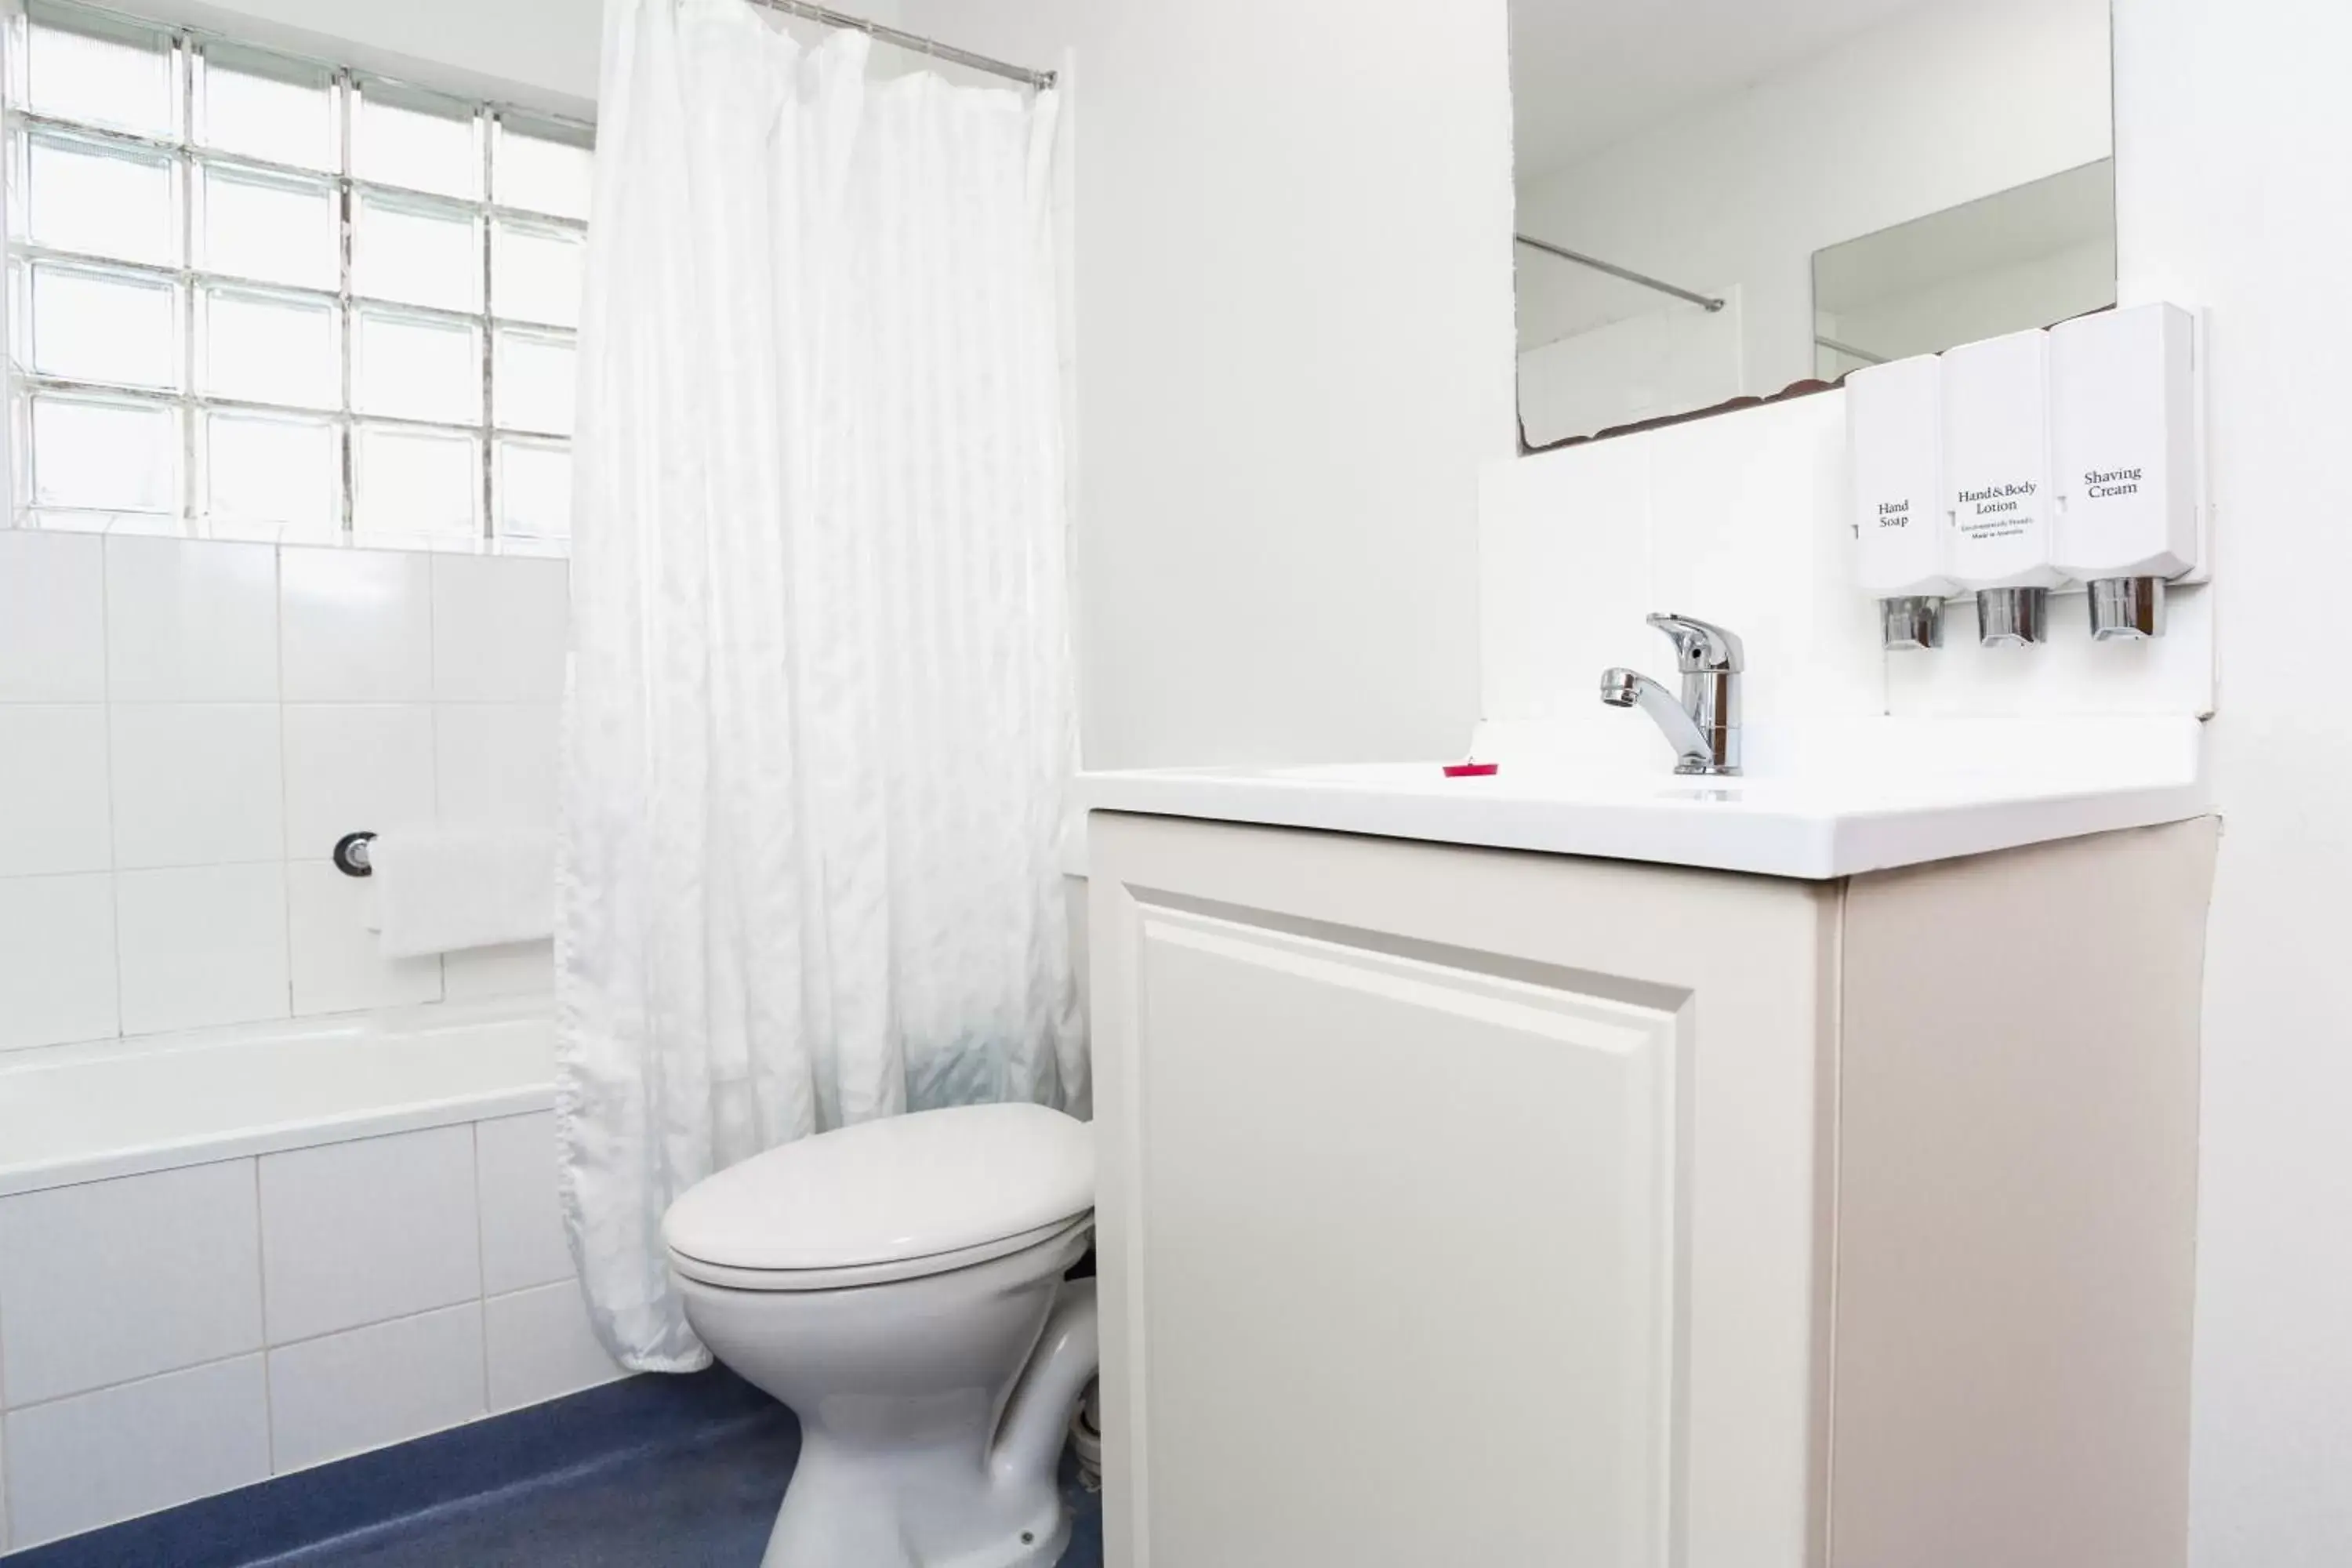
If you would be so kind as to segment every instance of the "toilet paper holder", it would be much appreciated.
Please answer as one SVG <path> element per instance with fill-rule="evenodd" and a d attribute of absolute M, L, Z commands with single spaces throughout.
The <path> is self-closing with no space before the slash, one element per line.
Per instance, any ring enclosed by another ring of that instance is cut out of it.
<path fill-rule="evenodd" d="M 361 878 L 372 876 L 373 870 L 370 847 L 377 835 L 371 831 L 357 831 L 342 836 L 334 845 L 331 858 L 336 868 L 347 876 Z"/>

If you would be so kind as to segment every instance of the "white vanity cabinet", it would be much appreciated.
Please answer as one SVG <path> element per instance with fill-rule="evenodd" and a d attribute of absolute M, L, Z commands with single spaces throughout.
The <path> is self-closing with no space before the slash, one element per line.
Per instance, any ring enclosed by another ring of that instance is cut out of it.
<path fill-rule="evenodd" d="M 2209 817 L 1826 881 L 1097 810 L 1089 827 L 1108 1561 L 1118 1568 L 2176 1568 L 2184 1559 L 2200 967 L 2216 830 Z"/>

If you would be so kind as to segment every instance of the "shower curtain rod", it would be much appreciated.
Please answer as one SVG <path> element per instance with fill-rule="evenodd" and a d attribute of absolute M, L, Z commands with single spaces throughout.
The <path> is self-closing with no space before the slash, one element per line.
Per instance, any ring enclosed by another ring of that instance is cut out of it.
<path fill-rule="evenodd" d="M 936 40 L 802 0 L 752 0 L 756 4 L 825 26 L 863 32 L 880 41 L 1019 82 L 1041 90 L 1054 87 L 1057 73 L 1017 66 L 950 46 Z"/>
<path fill-rule="evenodd" d="M 1828 336 L 1816 335 L 1815 340 L 1817 346 L 1830 349 L 1833 352 L 1872 365 L 1885 364 L 1889 362 L 1885 357 Z"/>
<path fill-rule="evenodd" d="M 1696 292 L 1636 271 L 1523 234 L 1514 236 L 1517 243 L 1624 280 L 1699 305 L 1711 313 L 1724 309 L 1725 300 Z"/>

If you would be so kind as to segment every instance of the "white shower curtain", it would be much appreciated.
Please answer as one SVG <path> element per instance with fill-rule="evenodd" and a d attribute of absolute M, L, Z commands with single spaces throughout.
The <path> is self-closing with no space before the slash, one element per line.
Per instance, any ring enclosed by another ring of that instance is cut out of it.
<path fill-rule="evenodd" d="M 559 1115 L 565 1215 L 599 1332 L 630 1367 L 685 1371 L 708 1363 L 669 1286 L 658 1226 L 669 1201 L 711 1171 L 811 1131 L 933 1104 L 1022 1098 L 1087 1112 L 1087 1079 L 1056 853 L 1074 750 L 1050 187 L 1054 95 L 951 86 L 930 73 L 873 81 L 861 34 L 803 46 L 748 0 L 611 0 L 583 334 L 573 558 L 573 647 L 558 877 Z"/>

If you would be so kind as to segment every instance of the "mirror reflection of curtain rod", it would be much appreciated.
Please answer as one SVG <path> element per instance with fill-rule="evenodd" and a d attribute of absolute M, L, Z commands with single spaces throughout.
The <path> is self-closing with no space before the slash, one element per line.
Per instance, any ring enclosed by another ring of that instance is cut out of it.
<path fill-rule="evenodd" d="M 943 44 L 939 41 L 802 0 L 752 0 L 757 4 L 829 26 L 863 32 L 882 42 L 1019 82 L 1041 90 L 1054 87 L 1056 78 L 1055 72 L 1016 66 Z"/>
<path fill-rule="evenodd" d="M 1814 341 L 1818 346 L 1829 349 L 1835 353 L 1874 365 L 1889 363 L 1885 357 L 1829 337 L 1817 335 Z"/>
<path fill-rule="evenodd" d="M 1725 300 L 1698 293 L 1639 272 L 1523 234 L 1513 237 L 1518 244 L 1627 281 L 1696 304 L 1711 313 L 1724 309 Z"/>

